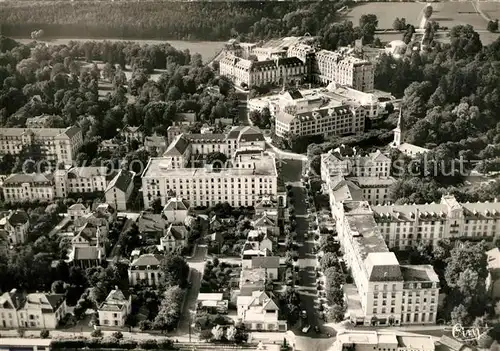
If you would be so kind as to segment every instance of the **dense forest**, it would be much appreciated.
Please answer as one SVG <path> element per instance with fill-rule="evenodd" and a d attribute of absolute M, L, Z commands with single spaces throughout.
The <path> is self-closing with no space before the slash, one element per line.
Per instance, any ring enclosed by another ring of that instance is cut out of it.
<path fill-rule="evenodd" d="M 0 127 L 25 127 L 28 118 L 46 114 L 54 116 L 46 127 L 60 128 L 78 124 L 83 131 L 85 141 L 77 160 L 92 162 L 98 157 L 97 150 L 100 140 L 115 138 L 118 130 L 127 125 L 142 125 L 149 136 L 155 132 L 163 136 L 178 112 L 195 112 L 199 123 L 192 128 L 199 128 L 202 122 L 214 123 L 216 118 L 230 118 L 239 103 L 230 82 L 215 75 L 211 68 L 202 65 L 201 55 L 177 51 L 168 44 L 140 46 L 134 43 L 86 42 L 71 42 L 67 45 L 51 46 L 34 44 L 30 47 L 20 44 L 9 38 L 0 37 Z M 14 157 L 2 157 L 0 173 L 10 173 L 13 169 Z M 125 149 L 114 155 L 102 155 L 103 159 L 122 159 L 127 156 Z M 155 80 L 150 79 L 150 74 L 159 69 L 164 72 Z M 110 90 L 103 96 L 98 94 L 105 84 Z M 29 150 L 19 155 L 25 159 L 30 157 Z M 147 159 L 148 155 L 140 155 L 141 159 Z M 100 62 L 101 70 L 95 62 Z M 129 73 L 128 80 L 125 72 Z"/>
<path fill-rule="evenodd" d="M 344 6 L 344 1 L 256 2 L 164 2 L 160 1 L 144 2 L 115 2 L 46 2 L 42 3 L 30 2 L 10 2 L 2 4 L 2 10 L 0 14 L 1 34 L 9 36 L 29 37 L 31 32 L 43 29 L 45 37 L 88 38 L 164 39 L 201 40 L 226 40 L 231 37 L 240 37 L 240 39 L 255 40 L 288 35 L 303 35 L 308 32 L 314 35 L 327 30 L 334 21 L 336 10 Z"/>

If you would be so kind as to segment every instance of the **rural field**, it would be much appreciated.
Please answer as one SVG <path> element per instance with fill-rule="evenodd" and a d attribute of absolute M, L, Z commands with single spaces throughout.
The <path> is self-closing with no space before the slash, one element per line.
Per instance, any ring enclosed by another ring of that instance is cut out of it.
<path fill-rule="evenodd" d="M 433 3 L 433 13 L 430 19 L 438 22 L 441 26 L 445 26 L 450 28 L 454 26 L 470 24 L 477 30 L 486 30 L 487 20 L 480 15 L 472 2 L 441 2 L 439 3 Z"/>
<path fill-rule="evenodd" d="M 392 29 L 393 23 L 396 17 L 405 18 L 407 24 L 412 24 L 416 27 L 420 26 L 420 22 L 423 15 L 422 11 L 426 5 L 425 3 L 401 2 L 375 2 L 373 3 L 365 3 L 359 4 L 351 8 L 344 19 L 352 21 L 354 25 L 358 25 L 360 17 L 364 14 L 375 14 L 377 17 L 379 22 L 378 29 Z"/>
<path fill-rule="evenodd" d="M 96 41 L 98 42 L 107 40 L 110 41 L 128 41 L 136 42 L 142 45 L 149 44 L 157 44 L 168 43 L 178 50 L 182 51 L 187 49 L 192 53 L 199 53 L 202 57 L 204 62 L 211 60 L 215 55 L 219 53 L 225 43 L 221 41 L 193 41 L 171 40 L 162 41 L 160 40 L 133 40 L 111 39 L 90 39 L 80 38 L 78 39 L 52 39 L 54 40 L 44 41 L 50 45 L 64 45 L 71 41 Z M 29 43 L 33 41 L 32 39 L 25 39 L 13 38 L 22 43 Z"/>
<path fill-rule="evenodd" d="M 491 20 L 499 19 L 500 21 L 500 2 L 479 2 L 478 5 L 478 9 Z"/>

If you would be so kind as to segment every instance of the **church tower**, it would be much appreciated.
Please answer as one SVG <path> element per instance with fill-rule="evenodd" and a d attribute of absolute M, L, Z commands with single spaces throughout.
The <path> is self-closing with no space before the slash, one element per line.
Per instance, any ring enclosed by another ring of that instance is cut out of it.
<path fill-rule="evenodd" d="M 402 132 L 401 128 L 402 114 L 402 110 L 400 106 L 400 108 L 397 126 L 393 131 L 394 133 L 394 139 L 392 145 L 391 143 L 391 147 L 396 148 L 397 148 L 401 145 L 402 141 Z"/>

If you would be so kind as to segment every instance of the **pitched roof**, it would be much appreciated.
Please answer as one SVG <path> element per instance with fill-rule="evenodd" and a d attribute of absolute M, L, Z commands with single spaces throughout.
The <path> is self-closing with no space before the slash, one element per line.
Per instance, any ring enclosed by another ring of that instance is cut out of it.
<path fill-rule="evenodd" d="M 47 175 L 38 173 L 27 174 L 21 173 L 16 173 L 18 174 L 13 174 L 6 178 L 3 183 L 4 186 L 12 184 L 15 185 L 23 183 L 38 184 L 52 183 L 53 179 L 52 173 Z"/>
<path fill-rule="evenodd" d="M 123 310 L 128 302 L 128 298 L 120 289 L 116 288 L 115 289 L 111 291 L 108 295 L 106 299 L 101 305 L 98 310 L 105 311 L 119 311 Z"/>
<path fill-rule="evenodd" d="M 166 222 L 162 215 L 147 213 L 143 213 L 139 218 L 137 223 L 140 233 L 149 233 L 153 232 L 157 233 L 160 232 L 162 233 L 165 228 Z"/>
<path fill-rule="evenodd" d="M 248 142 L 259 141 L 263 141 L 265 140 L 263 135 L 259 128 L 247 126 L 242 129 L 240 133 L 238 138 L 238 142 Z"/>
<path fill-rule="evenodd" d="M 401 265 L 400 267 L 403 277 L 404 281 L 410 282 L 414 282 L 418 281 L 423 282 L 435 282 L 439 283 L 439 278 L 431 265 Z"/>
<path fill-rule="evenodd" d="M 190 204 L 187 200 L 180 198 L 171 198 L 167 203 L 164 208 L 164 211 L 187 210 L 190 208 Z"/>
<path fill-rule="evenodd" d="M 100 259 L 101 257 L 100 250 L 99 248 L 94 246 L 89 246 L 91 247 L 75 247 L 74 250 L 74 260 L 93 260 Z"/>
<path fill-rule="evenodd" d="M 69 179 L 76 178 L 91 178 L 97 176 L 102 176 L 107 174 L 107 168 L 105 167 L 100 167 L 91 166 L 87 167 L 74 167 L 69 170 L 68 169 L 67 175 Z"/>
<path fill-rule="evenodd" d="M 254 227 L 265 226 L 275 226 L 276 224 L 274 220 L 268 217 L 267 213 L 265 212 L 264 212 L 261 217 L 260 217 L 256 220 L 253 223 Z"/>
<path fill-rule="evenodd" d="M 184 240 L 187 236 L 188 232 L 185 226 L 181 225 L 173 226 L 175 225 L 170 225 L 167 232 L 167 236 L 170 235 L 172 235 L 173 236 L 175 240 Z"/>
<path fill-rule="evenodd" d="M 83 211 L 87 209 L 83 204 L 80 203 L 76 203 L 72 205 L 68 208 L 68 210 L 73 211 Z"/>
<path fill-rule="evenodd" d="M 32 293 L 27 295 L 24 305 L 25 308 L 36 309 L 38 308 L 42 310 L 42 313 L 52 313 L 56 311 L 59 307 L 65 300 L 65 296 L 62 294 L 54 294 L 36 293 Z"/>
<path fill-rule="evenodd" d="M 109 184 L 106 190 L 106 192 L 110 190 L 114 187 L 124 192 L 126 192 L 129 186 L 132 182 L 135 175 L 135 173 L 127 170 L 122 169 L 118 174 Z"/>
<path fill-rule="evenodd" d="M 10 213 L 10 214 L 7 219 L 9 223 L 13 226 L 17 225 L 21 225 L 25 224 L 29 221 L 29 217 L 27 213 L 23 210 L 22 209 L 18 209 Z"/>
<path fill-rule="evenodd" d="M 279 257 L 277 256 L 263 256 L 259 257 L 252 257 L 251 266 L 253 268 L 278 268 L 279 266 Z"/>
<path fill-rule="evenodd" d="M 177 136 L 167 148 L 168 149 L 164 152 L 163 156 L 182 156 L 190 145 L 188 140 L 187 139 L 184 135 L 185 134 L 180 134 L 182 135 Z"/>
<path fill-rule="evenodd" d="M 158 266 L 160 265 L 163 258 L 164 257 L 160 255 L 150 254 L 145 254 L 141 255 L 133 261 L 130 265 L 132 267 L 136 268 L 141 267 L 154 266 Z"/>
<path fill-rule="evenodd" d="M 403 276 L 399 264 L 394 253 L 392 252 L 370 252 L 365 261 L 366 269 L 368 273 L 369 281 L 375 282 L 392 281 L 403 281 Z"/>
<path fill-rule="evenodd" d="M 13 309 L 15 310 L 20 309 L 24 302 L 24 298 L 23 294 L 16 289 L 12 289 L 10 292 L 6 292 L 0 296 L 0 308 L 7 309 Z"/>

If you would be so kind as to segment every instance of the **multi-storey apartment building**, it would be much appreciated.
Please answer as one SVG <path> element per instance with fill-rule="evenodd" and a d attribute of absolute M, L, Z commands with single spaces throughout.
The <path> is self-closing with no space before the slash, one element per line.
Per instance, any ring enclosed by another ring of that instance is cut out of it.
<path fill-rule="evenodd" d="M 280 137 L 291 136 L 323 135 L 324 136 L 341 135 L 357 133 L 364 131 L 365 126 L 366 110 L 360 106 L 352 106 L 347 104 L 343 105 L 331 106 L 310 111 L 297 113 L 293 106 L 288 106 L 281 112 L 276 115 L 276 135 Z"/>
<path fill-rule="evenodd" d="M 51 128 L 0 128 L 0 153 L 4 154 L 9 153 L 15 155 L 21 153 L 26 146 L 35 146 L 39 147 L 40 156 L 50 161 L 59 162 L 69 165 L 73 163 L 76 154 L 83 142 L 83 137 L 80 128 L 73 126 L 65 129 Z"/>
<path fill-rule="evenodd" d="M 372 62 L 352 56 L 352 50 L 348 48 L 343 48 L 337 51 L 319 50 L 315 55 L 315 74 L 320 82 L 327 83 L 335 82 L 341 85 L 347 86 L 362 91 L 371 91 L 374 87 L 374 68 Z"/>
<path fill-rule="evenodd" d="M 389 251 L 374 218 L 374 214 L 367 201 L 346 201 L 336 203 L 333 210 L 337 221 L 337 229 L 347 265 L 351 268 L 354 281 L 360 301 L 360 310 L 351 312 L 351 319 L 358 324 L 371 325 L 430 324 L 435 323 L 439 290 L 439 279 L 431 265 L 400 265 L 394 253 Z"/>
<path fill-rule="evenodd" d="M 265 107 L 269 109 L 271 116 L 276 116 L 280 111 L 284 111 L 287 106 L 294 106 L 295 113 L 308 112 L 313 111 L 329 105 L 337 105 L 348 104 L 354 106 L 362 106 L 367 112 L 367 117 L 371 119 L 376 119 L 380 114 L 384 108 L 384 102 L 379 102 L 379 98 L 373 93 L 363 92 L 331 82 L 328 86 L 320 88 L 308 89 L 290 89 L 277 94 L 249 99 L 247 105 L 250 112 L 254 110 L 262 112 Z"/>
<path fill-rule="evenodd" d="M 149 208 L 156 198 L 160 198 L 162 205 L 166 204 L 172 193 L 187 200 L 194 206 L 210 206 L 219 203 L 227 202 L 233 206 L 253 206 L 263 195 L 277 195 L 277 173 L 274 156 L 261 153 L 257 154 L 242 155 L 232 167 L 219 169 L 203 168 L 172 168 L 169 158 L 151 158 L 142 176 L 144 201 L 145 208 Z"/>
<path fill-rule="evenodd" d="M 207 155 L 213 152 L 219 152 L 224 154 L 229 158 L 233 157 L 236 150 L 261 149 L 265 149 L 265 138 L 257 127 L 240 126 L 233 128 L 228 134 L 215 134 L 211 133 L 201 134 L 182 134 L 176 137 L 168 147 L 163 156 L 170 164 L 172 168 L 183 168 L 192 165 L 194 161 L 202 159 Z"/>
<path fill-rule="evenodd" d="M 69 194 L 76 193 L 84 193 L 101 192 L 105 191 L 109 181 L 108 177 L 108 172 L 106 167 L 74 167 L 67 170 L 56 170 L 54 173 L 54 177 L 56 196 L 61 198 L 65 197 Z"/>
<path fill-rule="evenodd" d="M 440 203 L 423 204 L 419 205 L 412 204 L 400 205 L 380 205 L 372 207 L 377 224 L 386 242 L 390 248 L 404 250 L 414 246 L 420 241 L 434 246 L 439 240 L 450 239 L 484 238 L 490 240 L 498 236 L 500 232 L 500 202 L 492 202 L 459 203 L 452 195 L 442 196 Z"/>
<path fill-rule="evenodd" d="M 245 87 L 260 86 L 268 84 L 279 84 L 288 83 L 293 85 L 296 82 L 300 82 L 306 74 L 306 64 L 296 57 L 287 57 L 261 61 L 255 61 L 243 59 L 230 54 L 228 54 L 220 60 L 219 64 L 220 74 L 228 77 L 236 84 Z"/>
<path fill-rule="evenodd" d="M 39 200 L 39 201 L 46 202 L 53 200 L 55 196 L 54 178 L 52 174 L 23 174 L 19 173 L 17 174 L 12 174 L 4 180 L 2 188 L 4 198 L 6 202 L 19 202 Z"/>
<path fill-rule="evenodd" d="M 365 200 L 372 204 L 386 203 L 390 198 L 389 188 L 396 180 L 390 176 L 391 164 L 391 159 L 378 150 L 365 156 L 361 155 L 343 156 L 340 149 L 337 149 L 321 155 L 321 177 L 325 185 L 325 189 L 328 193 L 330 197 L 330 202 L 333 206 L 335 202 L 347 200 Z"/>

